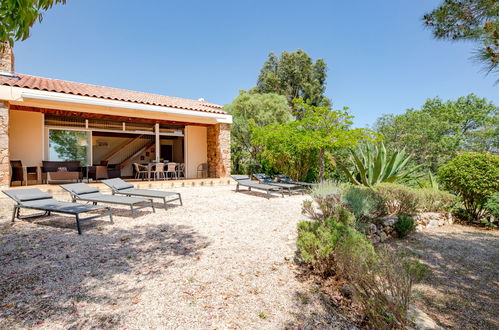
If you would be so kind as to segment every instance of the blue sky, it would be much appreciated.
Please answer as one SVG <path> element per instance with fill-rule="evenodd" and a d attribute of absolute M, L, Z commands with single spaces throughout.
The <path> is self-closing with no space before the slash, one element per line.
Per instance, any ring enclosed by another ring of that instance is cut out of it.
<path fill-rule="evenodd" d="M 361 127 L 372 124 L 382 113 L 401 113 L 407 108 L 420 106 L 427 98 L 438 96 L 447 99 L 473 93 L 499 104 L 499 85 L 494 85 L 496 77 L 485 77 L 479 65 L 470 60 L 474 45 L 433 40 L 430 31 L 424 29 L 421 20 L 422 15 L 438 5 L 441 1 L 420 0 L 346 1 L 233 1 L 193 1 L 69 0 L 66 6 L 59 5 L 47 12 L 41 24 L 36 24 L 29 39 L 15 44 L 16 72 L 195 99 L 202 97 L 211 102 L 222 104 L 230 103 L 240 90 L 254 87 L 260 69 L 270 51 L 277 53 L 299 49 L 306 51 L 313 59 L 324 58 L 329 66 L 327 93 L 336 108 L 348 106 L 355 116 L 355 126 Z"/>

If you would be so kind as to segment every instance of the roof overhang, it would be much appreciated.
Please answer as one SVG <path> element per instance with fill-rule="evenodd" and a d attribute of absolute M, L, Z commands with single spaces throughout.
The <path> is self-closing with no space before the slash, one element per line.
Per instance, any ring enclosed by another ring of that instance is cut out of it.
<path fill-rule="evenodd" d="M 111 108 L 153 112 L 196 118 L 201 118 L 210 119 L 218 123 L 232 123 L 232 116 L 228 114 L 213 113 L 200 111 L 180 109 L 176 108 L 150 105 L 121 101 L 112 100 L 76 95 L 21 88 L 14 87 L 0 86 L 10 89 L 15 89 L 15 92 L 9 94 L 14 97 L 6 99 L 17 102 L 33 100 L 42 101 L 58 102 L 68 104 L 75 104 Z M 0 94 L 0 98 L 5 98 L 5 91 Z"/>

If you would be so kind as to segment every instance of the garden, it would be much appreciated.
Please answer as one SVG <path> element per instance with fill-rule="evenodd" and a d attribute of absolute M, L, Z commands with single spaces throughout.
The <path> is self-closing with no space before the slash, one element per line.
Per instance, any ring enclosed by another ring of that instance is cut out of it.
<path fill-rule="evenodd" d="M 297 263 L 303 271 L 301 275 L 318 291 L 323 293 L 326 301 L 360 327 L 389 329 L 434 327 L 497 328 L 498 320 L 487 313 L 489 306 L 498 306 L 492 297 L 498 292 L 494 288 L 485 289 L 484 281 L 498 275 L 492 265 L 497 264 L 497 232 L 499 208 L 498 106 L 473 94 L 446 101 L 437 97 L 428 99 L 419 109 L 409 109 L 398 115 L 382 115 L 372 128 L 355 128 L 349 108 L 333 109 L 331 100 L 323 96 L 326 78 L 326 63 L 320 59 L 314 62 L 305 52 L 299 50 L 291 53 L 270 54 L 259 75 L 257 86 L 241 94 L 225 109 L 233 115 L 232 142 L 233 168 L 236 173 L 250 174 L 263 172 L 269 175 L 286 174 L 298 181 L 316 182 L 308 198 L 302 202 L 302 212 L 308 219 L 299 223 L 297 229 Z M 453 282 L 471 272 L 482 274 L 479 279 L 466 279 L 471 287 L 458 286 L 436 294 L 444 285 L 443 277 Z M 463 251 L 481 252 L 481 257 L 475 259 Z M 483 249 L 482 241 L 489 241 L 491 250 Z M 470 298 L 472 287 L 481 293 Z M 461 249 L 464 253 L 458 257 L 455 252 Z"/>

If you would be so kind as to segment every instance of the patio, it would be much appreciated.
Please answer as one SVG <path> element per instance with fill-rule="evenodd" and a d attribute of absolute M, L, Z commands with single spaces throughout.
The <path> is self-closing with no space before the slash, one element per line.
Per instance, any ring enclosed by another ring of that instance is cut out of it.
<path fill-rule="evenodd" d="M 306 196 L 296 195 L 286 198 L 275 197 L 268 200 L 261 197 L 260 193 L 235 193 L 235 186 L 231 184 L 209 187 L 177 187 L 170 189 L 181 193 L 184 200 L 184 207 L 171 205 L 167 210 L 158 209 L 156 214 L 143 211 L 138 218 L 131 218 L 127 209 L 117 210 L 114 225 L 104 220 L 85 224 L 85 235 L 75 235 L 74 223 L 56 216 L 32 223 L 18 220 L 12 227 L 9 220 L 11 202 L 4 198 L 0 199 L 2 207 L 0 222 L 0 307 L 0 328 L 101 328 L 270 328 L 297 327 L 299 317 L 314 307 L 313 301 L 305 306 L 301 294 L 308 292 L 308 286 L 296 278 L 294 263 L 296 224 L 301 218 L 301 202 Z M 54 191 L 55 198 L 67 200 L 68 195 Z M 343 325 L 343 321 L 335 320 L 333 324 Z"/>

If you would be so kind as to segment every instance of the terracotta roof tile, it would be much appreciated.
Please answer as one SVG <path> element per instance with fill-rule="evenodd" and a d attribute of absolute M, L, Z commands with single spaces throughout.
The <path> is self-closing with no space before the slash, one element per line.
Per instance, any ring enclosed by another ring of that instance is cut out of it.
<path fill-rule="evenodd" d="M 143 104 L 168 107 L 189 110 L 214 113 L 225 114 L 220 105 L 200 101 L 140 92 L 88 84 L 72 82 L 21 74 L 16 74 L 19 79 L 4 76 L 0 76 L 0 85 L 62 93 L 76 95 L 94 97 L 104 99 L 115 100 Z"/>

